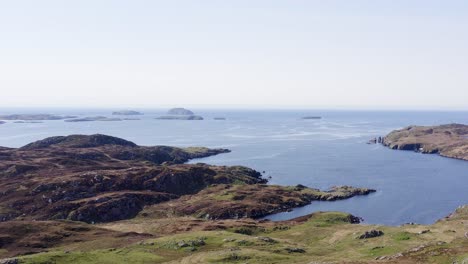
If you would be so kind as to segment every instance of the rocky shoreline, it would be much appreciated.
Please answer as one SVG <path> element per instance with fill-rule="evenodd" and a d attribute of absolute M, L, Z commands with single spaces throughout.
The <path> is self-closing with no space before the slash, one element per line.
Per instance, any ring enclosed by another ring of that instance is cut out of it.
<path fill-rule="evenodd" d="M 134 217 L 146 207 L 164 208 L 168 200 L 181 215 L 197 215 L 204 218 L 221 218 L 258 217 L 310 203 L 314 200 L 329 200 L 344 199 L 357 195 L 365 195 L 375 190 L 349 187 L 338 187 L 326 192 L 301 186 L 294 187 L 265 185 L 267 181 L 256 171 L 242 166 L 212 166 L 204 164 L 184 164 L 187 160 L 230 152 L 226 149 L 211 149 L 196 147 L 182 149 L 168 146 L 142 147 L 123 139 L 102 135 L 73 135 L 62 137 L 52 137 L 29 144 L 17 149 L 0 149 L 0 175 L 3 179 L 0 183 L 0 207 L 9 209 L 0 211 L 0 220 L 5 221 L 16 219 L 43 220 L 66 219 L 91 223 L 115 221 Z M 228 199 L 216 203 L 212 198 L 230 192 Z M 198 206 L 187 208 L 190 199 L 199 199 Z"/>
<path fill-rule="evenodd" d="M 380 143 L 392 149 L 403 150 L 410 150 L 427 154 L 438 154 L 445 157 L 459 159 L 468 161 L 468 125 L 458 124 L 446 124 L 448 125 L 430 126 L 411 126 L 401 129 L 392 131 L 384 137 L 375 138 L 370 140 L 369 143 Z"/>
<path fill-rule="evenodd" d="M 181 148 L 165 146 L 144 147 L 120 138 L 97 134 L 53 137 L 33 142 L 20 148 L 0 148 L 0 259 L 0 263 L 43 263 L 52 260 L 58 263 L 101 263 L 112 259 L 113 263 L 125 263 L 129 261 L 141 263 L 190 263 L 195 260 L 199 263 L 236 263 L 250 259 L 255 263 L 308 263 L 312 260 L 358 261 L 362 263 L 372 263 L 376 258 L 381 262 L 403 260 L 407 263 L 427 263 L 427 250 L 439 250 L 449 244 L 458 249 L 468 211 L 462 208 L 449 217 L 431 226 L 407 225 L 396 227 L 358 225 L 360 218 L 347 213 L 333 212 L 319 212 L 286 221 L 275 222 L 257 219 L 268 214 L 289 210 L 316 201 L 333 201 L 376 192 L 372 189 L 339 186 L 323 191 L 301 185 L 293 186 L 269 185 L 259 172 L 243 166 L 214 166 L 201 163 L 186 165 L 187 160 L 230 152 L 226 149 L 210 149 L 201 147 Z M 418 247 L 422 243 L 433 241 L 435 233 L 440 235 L 445 241 L 430 247 Z M 443 251 L 442 256 L 459 256 L 464 250 Z M 326 257 L 319 252 L 327 251 Z"/>

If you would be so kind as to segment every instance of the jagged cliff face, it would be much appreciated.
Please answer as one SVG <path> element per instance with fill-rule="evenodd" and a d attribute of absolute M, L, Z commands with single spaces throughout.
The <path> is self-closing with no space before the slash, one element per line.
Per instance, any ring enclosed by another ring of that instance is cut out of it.
<path fill-rule="evenodd" d="M 424 153 L 437 153 L 446 157 L 468 160 L 468 125 L 458 124 L 447 124 L 449 125 L 431 126 L 410 126 L 400 130 L 393 131 L 386 136 L 383 141 L 383 144 L 393 149 L 408 150 L 412 150 Z"/>
<path fill-rule="evenodd" d="M 158 203 L 179 197 L 185 194 L 193 194 L 212 184 L 238 182 L 253 183 L 264 182 L 257 171 L 242 167 L 217 167 L 204 164 L 182 164 L 190 159 L 204 157 L 229 151 L 225 149 L 190 148 L 185 149 L 165 146 L 143 147 L 122 139 L 103 135 L 75 135 L 64 137 L 53 137 L 38 141 L 17 149 L 0 148 L 0 220 L 23 219 L 45 220 L 50 219 L 67 219 L 88 222 L 106 222 L 130 218 L 134 216 L 146 205 Z"/>

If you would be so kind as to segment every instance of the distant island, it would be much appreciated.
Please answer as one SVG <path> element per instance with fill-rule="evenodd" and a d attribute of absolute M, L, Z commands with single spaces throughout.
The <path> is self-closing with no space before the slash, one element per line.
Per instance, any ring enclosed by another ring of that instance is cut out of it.
<path fill-rule="evenodd" d="M 137 111 L 129 110 L 123 110 L 119 111 L 115 111 L 111 114 L 114 115 L 143 115 L 143 113 Z"/>
<path fill-rule="evenodd" d="M 0 120 L 0 125 L 3 124 L 5 124 L 7 122 L 1 121 Z"/>
<path fill-rule="evenodd" d="M 62 116 L 47 114 L 14 114 L 10 115 L 0 115 L 0 120 L 22 120 L 26 121 L 43 120 L 61 120 L 65 119 L 76 118 L 76 116 Z"/>
<path fill-rule="evenodd" d="M 310 119 L 320 119 L 323 117 L 317 116 L 304 116 L 306 117 L 302 117 L 302 119 L 307 119 L 305 120 Z"/>
<path fill-rule="evenodd" d="M 73 119 L 68 119 L 64 121 L 67 122 L 84 122 L 101 121 L 122 121 L 122 119 L 118 118 L 111 118 L 103 116 L 96 116 L 94 117 L 88 117 Z"/>
<path fill-rule="evenodd" d="M 226 120 L 226 118 L 224 117 L 215 117 L 212 119 L 217 120 Z"/>
<path fill-rule="evenodd" d="M 168 111 L 166 115 L 158 117 L 155 119 L 166 120 L 203 120 L 203 117 L 197 115 L 193 112 L 187 109 L 183 108 L 173 108 Z"/>
<path fill-rule="evenodd" d="M 405 150 L 411 150 L 423 153 L 436 153 L 445 157 L 460 159 L 468 161 L 468 125 L 460 124 L 445 124 L 447 125 L 431 126 L 411 126 L 398 130 L 393 131 L 377 142 L 381 141 L 383 145 L 387 146 L 392 149 Z"/>
<path fill-rule="evenodd" d="M 203 117 L 194 115 L 186 116 L 182 116 L 183 115 L 179 116 L 161 116 L 154 119 L 165 120 L 204 120 Z"/>
<path fill-rule="evenodd" d="M 169 110 L 168 109 L 167 115 L 195 115 L 193 114 L 195 113 L 190 110 L 183 108 L 173 108 Z"/>

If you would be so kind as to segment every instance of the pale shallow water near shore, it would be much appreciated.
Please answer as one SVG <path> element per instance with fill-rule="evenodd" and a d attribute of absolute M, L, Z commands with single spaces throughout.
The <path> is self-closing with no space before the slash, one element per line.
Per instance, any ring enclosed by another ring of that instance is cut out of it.
<path fill-rule="evenodd" d="M 344 211 L 363 217 L 366 223 L 372 223 L 396 225 L 411 222 L 429 224 L 447 215 L 460 205 L 468 203 L 468 162 L 406 151 L 394 151 L 379 145 L 367 145 L 368 138 L 384 135 L 392 130 L 413 124 L 431 125 L 458 122 L 468 124 L 468 112 L 393 112 L 296 110 L 292 111 L 252 111 L 198 110 L 197 114 L 204 116 L 206 120 L 198 121 L 154 120 L 164 111 L 154 110 L 142 110 L 146 115 L 136 117 L 142 119 L 117 122 L 93 122 L 71 123 L 60 121 L 45 121 L 41 123 L 14 123 L 10 121 L 0 126 L 0 146 L 17 147 L 42 138 L 59 135 L 100 133 L 121 137 L 141 145 L 158 145 L 224 147 L 231 149 L 230 153 L 193 161 L 219 165 L 245 165 L 265 172 L 265 177 L 271 176 L 270 184 L 294 185 L 299 184 L 322 189 L 337 185 L 350 185 L 377 189 L 377 193 L 335 202 L 315 202 L 310 205 L 267 217 L 273 220 L 284 220 L 317 211 Z M 81 116 L 111 115 L 112 110 L 92 110 L 48 109 L 22 111 L 4 108 L 0 114 L 38 112 L 54 114 L 75 114 Z M 301 116 L 317 116 L 322 116 L 322 120 L 302 120 Z M 214 117 L 226 117 L 227 120 L 213 120 Z"/>

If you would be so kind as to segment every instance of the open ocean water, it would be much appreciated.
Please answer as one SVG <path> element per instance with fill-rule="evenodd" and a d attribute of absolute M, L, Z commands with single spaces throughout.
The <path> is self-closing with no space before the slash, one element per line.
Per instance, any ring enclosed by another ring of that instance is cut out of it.
<path fill-rule="evenodd" d="M 267 111 L 253 110 L 199 110 L 195 113 L 205 117 L 204 121 L 157 120 L 153 118 L 164 114 L 163 110 L 142 110 L 146 115 L 136 117 L 142 120 L 114 122 L 86 122 L 70 123 L 62 121 L 45 121 L 41 123 L 14 123 L 10 121 L 0 126 L 0 146 L 17 147 L 50 136 L 99 133 L 120 137 L 142 145 L 200 146 L 229 148 L 233 152 L 193 161 L 219 165 L 243 165 L 265 172 L 264 177 L 271 177 L 270 184 L 292 185 L 301 184 L 314 188 L 327 189 L 335 185 L 349 185 L 376 189 L 377 193 L 341 201 L 327 202 L 314 202 L 310 205 L 266 217 L 273 220 L 284 220 L 317 211 L 345 211 L 364 218 L 366 223 L 397 225 L 409 222 L 429 224 L 453 212 L 459 205 L 468 204 L 468 162 L 409 151 L 391 150 L 380 145 L 365 144 L 369 139 L 409 125 L 433 125 L 451 123 L 468 123 L 468 112 L 415 112 L 302 110 Z M 99 115 L 110 116 L 111 110 L 35 109 L 28 110 L 2 109 L 0 114 L 19 113 L 43 113 L 63 115 L 94 116 Z M 321 116 L 322 120 L 304 120 L 300 117 L 313 115 Z M 213 120 L 214 117 L 226 117 L 225 121 Z"/>

